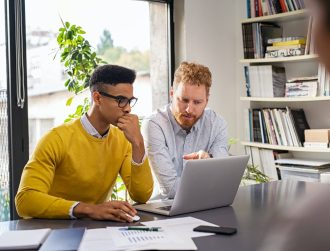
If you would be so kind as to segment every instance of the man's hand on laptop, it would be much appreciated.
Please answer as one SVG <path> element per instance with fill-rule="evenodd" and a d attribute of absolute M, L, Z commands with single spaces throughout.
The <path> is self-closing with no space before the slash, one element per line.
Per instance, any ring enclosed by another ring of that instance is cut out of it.
<path fill-rule="evenodd" d="M 75 217 L 82 218 L 87 217 L 96 220 L 109 220 L 123 222 L 133 222 L 132 217 L 136 215 L 137 211 L 126 201 L 110 201 L 95 205 L 80 202 L 73 210 L 73 214 Z"/>
<path fill-rule="evenodd" d="M 184 155 L 183 158 L 183 159 L 187 160 L 198 159 L 207 159 L 212 157 L 206 152 L 201 150 L 200 151 Z"/>

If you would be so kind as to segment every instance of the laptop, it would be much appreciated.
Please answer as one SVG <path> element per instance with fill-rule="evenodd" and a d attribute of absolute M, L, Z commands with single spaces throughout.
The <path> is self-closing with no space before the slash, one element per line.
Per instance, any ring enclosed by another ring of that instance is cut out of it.
<path fill-rule="evenodd" d="M 140 204 L 133 206 L 138 210 L 145 211 L 170 216 L 193 212 L 203 210 L 231 205 L 234 199 L 249 158 L 249 155 L 233 156 L 219 158 L 215 158 L 196 160 L 188 160 L 182 173 L 181 180 L 175 196 L 173 200 L 155 201 L 150 201 L 145 204 Z"/>

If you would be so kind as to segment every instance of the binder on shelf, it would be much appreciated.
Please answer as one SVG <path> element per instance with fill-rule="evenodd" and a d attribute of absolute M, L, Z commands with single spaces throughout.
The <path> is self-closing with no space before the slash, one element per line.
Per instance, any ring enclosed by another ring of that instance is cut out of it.
<path fill-rule="evenodd" d="M 305 137 L 304 132 L 306 129 L 310 129 L 309 125 L 308 123 L 303 109 L 299 109 L 297 110 L 291 110 L 291 112 L 294 122 L 295 126 L 299 139 L 301 143 L 305 142 Z"/>

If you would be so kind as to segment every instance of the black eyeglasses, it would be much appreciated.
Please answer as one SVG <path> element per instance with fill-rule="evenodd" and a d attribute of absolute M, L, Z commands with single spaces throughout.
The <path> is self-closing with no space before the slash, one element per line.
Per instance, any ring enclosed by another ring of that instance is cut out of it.
<path fill-rule="evenodd" d="M 114 96 L 104 92 L 100 91 L 98 92 L 103 96 L 114 99 L 117 101 L 118 105 L 118 107 L 123 108 L 128 104 L 132 107 L 135 105 L 138 99 L 134 97 L 133 97 L 129 99 L 127 97 L 123 96 Z"/>

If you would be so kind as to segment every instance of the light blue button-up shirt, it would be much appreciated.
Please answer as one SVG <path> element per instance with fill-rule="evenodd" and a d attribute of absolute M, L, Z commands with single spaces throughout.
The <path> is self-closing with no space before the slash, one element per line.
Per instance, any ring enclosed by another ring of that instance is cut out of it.
<path fill-rule="evenodd" d="M 171 111 L 170 104 L 162 109 L 157 110 L 154 114 L 144 120 L 142 126 L 142 132 L 144 139 L 146 149 L 150 164 L 159 184 L 160 198 L 174 198 L 186 160 L 183 159 L 183 155 L 195 152 L 202 150 L 210 154 L 214 157 L 228 156 L 227 142 L 228 138 L 227 125 L 224 119 L 213 111 L 209 109 L 205 109 L 201 117 L 191 129 L 188 133 L 177 123 Z"/>

